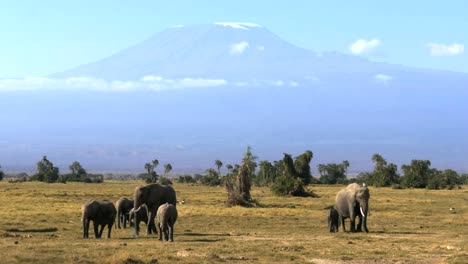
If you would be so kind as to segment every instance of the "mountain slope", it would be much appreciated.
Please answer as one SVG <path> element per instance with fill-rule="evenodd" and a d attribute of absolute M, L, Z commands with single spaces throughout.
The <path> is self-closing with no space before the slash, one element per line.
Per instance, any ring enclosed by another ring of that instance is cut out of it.
<path fill-rule="evenodd" d="M 74 160 L 78 160 L 89 169 L 106 170 L 140 170 L 146 161 L 157 158 L 163 163 L 171 162 L 176 171 L 204 171 L 217 158 L 226 163 L 236 163 L 248 144 L 261 159 L 280 159 L 283 152 L 298 154 L 309 148 L 314 152 L 313 169 L 318 163 L 337 162 L 346 159 L 351 163 L 350 171 L 362 171 L 373 167 L 370 159 L 373 153 L 380 153 L 391 162 L 402 164 L 414 159 L 430 159 L 435 167 L 468 170 L 468 166 L 464 157 L 468 157 L 468 125 L 466 113 L 468 113 L 468 74 L 414 68 L 370 61 L 362 58 L 333 52 L 319 53 L 294 46 L 259 25 L 241 23 L 220 23 L 169 28 L 136 45 L 100 61 L 52 75 L 56 87 L 50 90 L 42 84 L 37 91 L 24 93 L 19 90 L 0 96 L 0 118 L 2 125 L 0 132 L 0 162 L 4 168 L 32 166 L 43 155 L 47 155 L 59 165 L 65 168 Z M 167 89 L 151 89 L 165 84 Z M 121 85 L 116 89 L 109 89 L 113 85 Z"/>

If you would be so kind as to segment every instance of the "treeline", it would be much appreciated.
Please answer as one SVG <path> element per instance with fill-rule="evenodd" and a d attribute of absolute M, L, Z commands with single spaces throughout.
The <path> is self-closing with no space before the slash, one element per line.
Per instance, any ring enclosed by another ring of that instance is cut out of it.
<path fill-rule="evenodd" d="M 36 172 L 34 175 L 30 176 L 22 172 L 21 176 L 16 179 L 10 181 L 19 182 L 34 181 L 38 181 L 50 183 L 54 183 L 58 182 L 62 183 L 71 182 L 100 183 L 102 183 L 105 177 L 101 174 L 92 174 L 87 172 L 81 165 L 78 161 L 74 161 L 69 167 L 71 173 L 61 174 L 60 175 L 59 168 L 54 166 L 52 162 L 48 160 L 46 156 L 43 156 L 42 160 L 38 161 L 36 165 Z M 0 169 L 0 180 L 3 179 L 3 173 Z"/>
<path fill-rule="evenodd" d="M 373 171 L 361 173 L 355 178 L 348 178 L 347 171 L 351 164 L 346 159 L 340 163 L 317 164 L 317 168 L 320 174 L 318 178 L 311 176 L 311 164 L 313 157 L 312 151 L 308 150 L 295 157 L 284 152 L 283 158 L 272 162 L 264 160 L 257 162 L 257 157 L 252 154 L 250 146 L 245 154 L 248 159 L 247 165 L 243 164 L 247 161 L 243 160 L 240 164 L 224 164 L 219 160 L 215 160 L 214 167 L 206 170 L 204 174 L 184 175 L 178 177 L 176 182 L 183 183 L 200 184 L 210 186 L 225 186 L 241 174 L 246 174 L 248 179 L 242 180 L 256 186 L 268 186 L 274 194 L 279 195 L 307 196 L 312 194 L 305 188 L 311 184 L 347 184 L 355 182 L 377 187 L 392 187 L 396 189 L 408 188 L 451 189 L 464 184 L 468 184 L 468 174 L 460 174 L 453 170 L 448 169 L 442 171 L 431 167 L 431 162 L 427 160 L 412 160 L 410 164 L 401 165 L 401 174 L 399 174 L 397 164 L 389 163 L 379 154 L 375 154 L 370 158 L 374 166 Z M 33 176 L 24 175 L 14 181 L 39 181 L 51 183 L 58 182 L 75 182 L 100 183 L 104 181 L 104 176 L 100 174 L 92 174 L 87 172 L 78 161 L 74 161 L 69 167 L 70 173 L 60 174 L 58 168 L 44 156 L 36 165 L 36 172 Z M 172 184 L 171 180 L 166 177 L 172 170 L 172 164 L 163 164 L 164 172 L 160 176 L 156 171 L 160 161 L 156 159 L 144 164 L 145 173 L 141 173 L 137 177 L 147 183 L 153 183 Z M 4 179 L 4 174 L 0 167 L 0 180 Z M 228 173 L 220 173 L 223 166 Z M 248 172 L 241 170 L 247 168 Z"/>
<path fill-rule="evenodd" d="M 318 178 L 311 176 L 311 162 L 314 154 L 309 150 L 298 156 L 294 157 L 286 152 L 282 159 L 271 162 L 265 160 L 258 162 L 253 161 L 251 181 L 255 186 L 269 186 L 273 193 L 281 195 L 303 196 L 309 194 L 304 187 L 311 184 L 347 184 L 355 182 L 377 187 L 392 187 L 396 189 L 408 188 L 451 189 L 464 184 L 468 184 L 468 174 L 460 174 L 453 170 L 448 169 L 443 171 L 432 168 L 429 160 L 412 160 L 410 164 L 401 166 L 402 176 L 398 172 L 398 166 L 393 163 L 388 163 L 380 154 L 374 154 L 371 159 L 374 165 L 373 171 L 361 173 L 356 178 L 348 178 L 347 173 L 350 163 L 346 160 L 340 163 L 318 164 L 317 168 L 320 174 Z M 221 171 L 223 164 L 219 159 L 214 162 L 215 168 L 208 168 L 204 174 L 186 175 L 181 176 L 176 180 L 180 183 L 197 183 L 210 186 L 224 185 L 226 180 L 239 174 L 240 165 L 227 164 L 225 168 L 228 172 L 222 176 Z"/>

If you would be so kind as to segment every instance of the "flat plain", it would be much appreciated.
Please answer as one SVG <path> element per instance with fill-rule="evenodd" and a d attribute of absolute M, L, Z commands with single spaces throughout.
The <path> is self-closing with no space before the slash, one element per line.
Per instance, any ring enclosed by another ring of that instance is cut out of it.
<path fill-rule="evenodd" d="M 59 183 L 51 184 L 35 182 L 12 183 L 5 180 L 0 183 L 0 241 L 1 263 L 148 263 L 157 259 L 159 263 L 318 263 L 468 263 L 468 186 L 455 190 L 394 189 L 370 187 L 370 215 L 368 221 L 369 233 L 342 233 L 328 233 L 325 207 L 334 203 L 335 194 L 345 186 L 309 186 L 321 198 L 275 197 L 267 187 L 253 187 L 252 196 L 262 205 L 254 208 L 225 207 L 226 191 L 221 187 L 211 187 L 183 184 L 174 184 L 178 200 L 185 203 L 177 205 L 179 217 L 175 226 L 174 242 L 160 242 L 155 235 L 147 236 L 143 233 L 137 238 L 132 237 L 132 229 L 118 229 L 114 226 L 111 239 L 82 239 L 81 206 L 90 199 L 115 201 L 122 196 L 131 197 L 136 186 L 142 185 L 142 181 L 107 181 L 101 184 L 71 183 Z"/>

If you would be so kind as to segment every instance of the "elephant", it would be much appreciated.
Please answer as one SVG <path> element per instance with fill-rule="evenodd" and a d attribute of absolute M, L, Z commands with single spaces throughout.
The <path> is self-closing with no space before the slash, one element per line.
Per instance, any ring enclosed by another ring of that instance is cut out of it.
<path fill-rule="evenodd" d="M 110 238 L 113 225 L 117 214 L 116 209 L 113 203 L 108 201 L 104 201 L 100 202 L 93 200 L 89 200 L 82 208 L 83 235 L 83 238 L 89 238 L 89 229 L 90 221 L 93 221 L 94 228 L 95 238 L 101 238 L 104 229 L 107 224 L 108 229 L 108 233 L 107 238 Z M 101 228 L 98 233 L 99 224 Z"/>
<path fill-rule="evenodd" d="M 335 207 L 339 214 L 343 228 L 343 232 L 345 232 L 345 218 L 350 218 L 350 232 L 361 232 L 363 227 L 365 232 L 368 232 L 367 223 L 367 219 L 369 207 L 369 202 L 370 194 L 369 190 L 365 184 L 362 186 L 356 183 L 352 183 L 345 188 L 339 191 L 336 196 L 335 203 Z M 359 218 L 359 222 L 356 230 L 355 226 L 355 219 L 357 215 Z"/>
<path fill-rule="evenodd" d="M 174 242 L 173 237 L 174 225 L 177 219 L 178 215 L 178 213 L 175 205 L 167 203 L 165 203 L 158 208 L 157 213 L 158 224 L 159 234 L 159 240 L 163 240 L 163 233 L 164 235 L 164 240 L 167 241 Z"/>
<path fill-rule="evenodd" d="M 129 212 L 133 207 L 134 200 L 123 197 L 116 202 L 117 213 L 118 223 L 117 227 L 120 229 L 121 227 L 121 221 L 123 224 L 123 228 L 126 228 L 127 220 L 130 224 L 129 213 Z"/>
<path fill-rule="evenodd" d="M 176 194 L 172 186 L 168 185 L 162 185 L 154 183 L 142 186 L 136 187 L 134 195 L 134 210 L 137 212 L 141 207 L 141 205 L 146 204 L 148 210 L 147 231 L 149 235 L 155 226 L 154 219 L 159 206 L 165 203 L 176 205 Z M 135 216 L 135 221 L 138 222 L 138 213 Z M 135 226 L 135 231 L 136 235 L 140 234 Z"/>
<path fill-rule="evenodd" d="M 141 221 L 145 222 L 147 225 L 148 221 L 148 213 L 147 208 L 145 204 L 143 204 L 138 211 L 137 211 L 132 208 L 129 213 L 130 221 L 132 223 L 137 226 L 136 227 L 139 233 L 140 228 L 139 227 Z M 153 226 L 150 231 L 150 235 L 152 233 L 157 233 L 156 227 L 154 226 Z M 139 216 L 135 217 L 135 215 L 136 214 Z"/>
<path fill-rule="evenodd" d="M 330 234 L 331 233 L 340 231 L 339 230 L 339 223 L 340 217 L 338 212 L 334 206 L 331 206 L 327 208 L 328 210 L 327 218 L 328 222 L 328 226 Z"/>

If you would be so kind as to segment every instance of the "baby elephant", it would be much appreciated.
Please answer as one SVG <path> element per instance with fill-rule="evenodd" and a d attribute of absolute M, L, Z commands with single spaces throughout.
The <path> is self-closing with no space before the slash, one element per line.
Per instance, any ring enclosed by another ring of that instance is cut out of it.
<path fill-rule="evenodd" d="M 130 224 L 129 213 L 130 211 L 133 207 L 133 200 L 125 197 L 122 197 L 116 202 L 117 212 L 118 223 L 117 226 L 120 230 L 121 226 L 121 223 L 123 223 L 123 228 L 126 228 L 127 222 L 127 220 Z"/>
<path fill-rule="evenodd" d="M 130 220 L 129 220 L 131 224 L 136 225 L 137 234 L 139 233 L 140 227 L 139 228 L 140 222 L 143 222 L 147 224 L 148 224 L 148 214 L 147 207 L 144 203 L 140 208 L 136 210 L 133 208 L 129 211 Z M 157 233 L 156 226 L 155 228 L 154 224 L 150 230 L 149 234 L 153 233 L 155 234 Z"/>
<path fill-rule="evenodd" d="M 158 208 L 157 213 L 158 224 L 159 234 L 159 240 L 162 240 L 162 236 L 164 233 L 164 240 L 173 242 L 173 239 L 174 225 L 177 219 L 178 215 L 177 210 L 175 205 L 167 203 L 165 203 Z"/>
<path fill-rule="evenodd" d="M 112 227 L 114 223 L 117 214 L 116 209 L 113 203 L 108 201 L 104 201 L 100 202 L 93 200 L 86 203 L 82 208 L 83 235 L 83 238 L 89 238 L 89 229 L 90 221 L 93 221 L 94 230 L 95 238 L 101 238 L 104 229 L 107 224 L 108 229 L 108 233 L 107 238 L 110 238 L 111 234 Z M 101 228 L 99 231 L 98 229 L 100 224 Z"/>
<path fill-rule="evenodd" d="M 338 212 L 334 206 L 330 206 L 329 208 L 328 215 L 328 222 L 329 232 L 333 233 L 334 232 L 338 232 L 339 223 L 339 219 L 340 217 Z"/>

